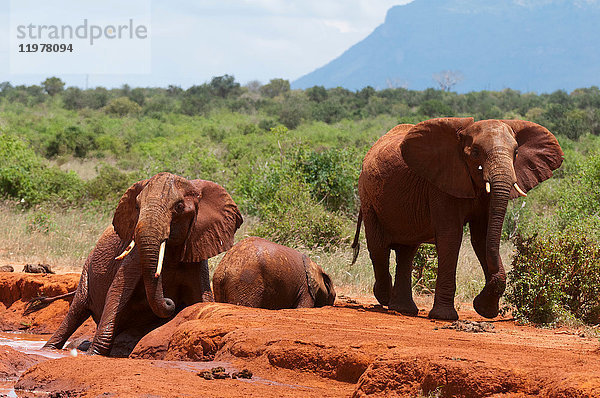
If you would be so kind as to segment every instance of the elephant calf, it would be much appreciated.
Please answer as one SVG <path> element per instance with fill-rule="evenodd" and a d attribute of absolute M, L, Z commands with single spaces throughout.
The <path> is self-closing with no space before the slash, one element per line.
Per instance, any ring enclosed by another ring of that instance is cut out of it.
<path fill-rule="evenodd" d="M 256 237 L 250 237 L 238 243 L 227 252 L 215 271 L 213 278 L 213 288 L 216 301 L 251 307 L 272 309 L 320 307 L 327 305 L 333 305 L 336 294 L 330 278 L 320 267 L 306 256 L 293 249 Z"/>

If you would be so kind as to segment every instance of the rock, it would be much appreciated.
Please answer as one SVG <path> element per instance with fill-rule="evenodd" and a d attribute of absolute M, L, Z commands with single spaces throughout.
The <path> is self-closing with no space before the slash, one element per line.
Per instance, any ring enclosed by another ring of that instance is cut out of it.
<path fill-rule="evenodd" d="M 23 272 L 28 273 L 35 273 L 50 274 L 54 274 L 56 273 L 52 270 L 50 265 L 46 264 L 26 264 L 23 269 Z"/>
<path fill-rule="evenodd" d="M 232 379 L 242 378 L 245 379 L 250 379 L 253 377 L 253 373 L 249 370 L 248 369 L 244 369 L 241 371 L 232 373 L 231 375 Z"/>
<path fill-rule="evenodd" d="M 450 329 L 472 333 L 494 332 L 493 329 L 495 328 L 493 324 L 489 322 L 482 322 L 466 320 L 458 320 L 449 325 L 442 326 L 441 329 Z"/>
<path fill-rule="evenodd" d="M 0 272 L 14 272 L 14 267 L 10 265 L 2 265 L 4 266 L 0 266 Z"/>

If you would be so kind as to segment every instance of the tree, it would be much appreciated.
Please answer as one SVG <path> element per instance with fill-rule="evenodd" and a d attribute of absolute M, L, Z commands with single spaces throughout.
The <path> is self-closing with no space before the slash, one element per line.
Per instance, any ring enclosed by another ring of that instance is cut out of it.
<path fill-rule="evenodd" d="M 457 70 L 453 71 L 449 70 L 445 70 L 440 72 L 432 75 L 433 80 L 436 81 L 442 91 L 450 91 L 453 87 L 464 79 L 463 74 Z"/>
<path fill-rule="evenodd" d="M 326 100 L 328 96 L 327 90 L 322 86 L 313 86 L 313 87 L 306 89 L 305 92 L 308 97 L 311 101 L 316 102 L 318 103 Z"/>
<path fill-rule="evenodd" d="M 290 84 L 288 80 L 278 78 L 276 79 L 271 79 L 269 83 L 261 87 L 260 89 L 260 93 L 268 97 L 273 98 L 279 95 L 286 93 L 290 91 Z"/>
<path fill-rule="evenodd" d="M 231 94 L 239 93 L 240 88 L 240 84 L 236 82 L 234 76 L 226 75 L 213 77 L 209 85 L 210 89 L 213 94 L 222 98 L 227 98 Z"/>
<path fill-rule="evenodd" d="M 261 86 L 262 88 L 262 84 L 260 81 L 256 80 L 251 80 L 253 81 L 249 81 L 245 86 L 251 94 L 252 93 L 259 93 Z"/>
<path fill-rule="evenodd" d="M 63 91 L 65 84 L 60 78 L 54 77 L 50 77 L 45 80 L 42 84 L 45 91 L 51 96 L 53 96 Z"/>

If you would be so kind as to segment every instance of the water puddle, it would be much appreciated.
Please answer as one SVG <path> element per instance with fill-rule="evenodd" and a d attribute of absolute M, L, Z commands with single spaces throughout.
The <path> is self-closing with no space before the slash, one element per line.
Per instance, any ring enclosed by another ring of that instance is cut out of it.
<path fill-rule="evenodd" d="M 39 335 L 15 332 L 0 332 L 0 345 L 8 346 L 17 351 L 27 354 L 33 354 L 42 356 L 51 359 L 60 358 L 68 355 L 68 352 L 62 351 L 47 350 L 42 348 L 49 336 L 47 335 Z M 10 380 L 0 380 L 0 397 L 7 397 L 14 398 L 19 397 L 17 396 L 13 387 L 17 380 L 8 379 Z"/>
<path fill-rule="evenodd" d="M 50 359 L 60 358 L 68 355 L 68 352 L 64 351 L 42 349 L 43 346 L 50 336 L 46 335 L 39 335 L 14 332 L 0 332 L 0 345 L 5 345 L 23 353 L 40 355 Z"/>

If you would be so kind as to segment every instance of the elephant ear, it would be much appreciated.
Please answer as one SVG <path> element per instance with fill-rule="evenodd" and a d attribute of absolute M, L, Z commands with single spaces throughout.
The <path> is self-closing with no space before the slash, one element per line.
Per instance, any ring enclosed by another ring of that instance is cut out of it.
<path fill-rule="evenodd" d="M 520 120 L 502 120 L 505 124 L 509 125 L 515 134 L 515 138 L 518 144 L 518 154 L 514 164 L 514 168 L 519 186 L 526 192 L 537 186 L 541 182 L 551 177 L 553 173 L 562 163 L 564 154 L 557 140 L 551 132 L 541 125 L 532 122 Z M 515 198 L 519 196 L 514 187 L 511 191 L 511 198 Z"/>
<path fill-rule="evenodd" d="M 314 267 L 313 263 L 307 256 L 303 254 L 302 257 L 303 263 L 305 270 L 307 281 L 308 289 L 309 293 L 315 304 L 316 304 L 319 291 L 320 285 L 318 281 L 319 280 L 319 276 L 315 266 Z"/>
<path fill-rule="evenodd" d="M 205 260 L 229 249 L 233 246 L 235 231 L 242 225 L 243 219 L 236 204 L 224 188 L 214 182 L 202 180 L 191 180 L 199 195 L 198 211 L 186 241 L 183 262 L 196 262 Z"/>
<path fill-rule="evenodd" d="M 334 292 L 332 283 L 328 275 L 315 263 L 303 254 L 302 257 L 307 279 L 308 289 L 310 295 L 314 302 L 314 307 L 327 305 L 329 293 L 333 291 L 333 294 L 335 298 L 335 290 Z"/>
<path fill-rule="evenodd" d="M 130 242 L 132 240 L 134 229 L 138 221 L 139 211 L 136 207 L 136 199 L 140 192 L 145 188 L 149 181 L 150 180 L 142 180 L 135 183 L 130 187 L 127 190 L 120 200 L 115 211 L 112 222 L 114 229 L 122 241 Z"/>
<path fill-rule="evenodd" d="M 476 196 L 473 184 L 465 161 L 459 132 L 473 123 L 473 118 L 440 118 L 424 121 L 411 128 L 406 135 L 401 145 L 402 156 L 409 168 L 444 192 L 458 198 L 472 198 Z"/>

